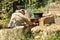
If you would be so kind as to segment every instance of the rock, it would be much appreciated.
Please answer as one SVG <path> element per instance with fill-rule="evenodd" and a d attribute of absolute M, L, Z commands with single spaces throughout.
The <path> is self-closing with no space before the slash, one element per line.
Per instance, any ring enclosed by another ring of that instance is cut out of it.
<path fill-rule="evenodd" d="M 19 40 L 24 39 L 24 34 L 25 30 L 24 32 L 22 28 L 18 28 L 16 29 L 1 29 L 0 32 L 0 40 Z"/>
<path fill-rule="evenodd" d="M 32 33 L 41 32 L 43 32 L 45 28 L 45 26 L 38 26 L 34 27 L 31 29 Z"/>
<path fill-rule="evenodd" d="M 41 27 L 37 26 L 35 27 L 34 27 L 31 29 L 32 33 L 39 32 L 40 28 Z"/>
<path fill-rule="evenodd" d="M 44 13 L 43 15 L 44 17 L 49 16 L 53 15 L 52 14 L 51 12 L 47 13 Z"/>
<path fill-rule="evenodd" d="M 36 36 L 35 39 L 40 38 L 40 36 Z"/>
<path fill-rule="evenodd" d="M 56 16 L 60 16 L 60 3 L 57 2 L 49 4 L 48 8 L 46 8 L 48 9 L 43 12 L 47 14 L 43 14 L 45 15 L 51 13 Z"/>
<path fill-rule="evenodd" d="M 40 26 L 49 25 L 53 23 L 55 23 L 54 16 L 52 15 L 44 17 L 43 16 L 40 20 L 39 18 L 39 24 Z"/>
<path fill-rule="evenodd" d="M 60 13 L 57 13 L 56 16 L 59 17 L 60 17 Z"/>
<path fill-rule="evenodd" d="M 34 27 L 31 29 L 32 33 L 37 33 L 37 32 L 41 34 L 42 33 L 43 33 L 42 36 L 45 32 L 47 36 L 48 35 L 55 33 L 53 32 L 58 32 L 59 31 L 60 33 L 60 25 L 53 24 L 49 26 L 38 26 Z"/>
<path fill-rule="evenodd" d="M 0 32 L 0 40 L 21 40 L 22 39 L 23 40 L 24 40 L 25 35 L 24 34 L 25 32 L 26 31 L 21 28 L 17 28 L 15 29 L 1 29 Z M 49 26 L 37 26 L 32 28 L 31 31 L 34 33 L 38 32 L 42 34 L 43 35 L 39 35 L 39 34 L 33 38 L 39 39 L 38 38 L 42 37 L 47 38 L 47 36 L 48 38 L 47 33 L 50 34 L 52 33 L 53 35 L 53 32 L 60 31 L 60 25 L 53 24 Z M 28 35 L 27 33 L 26 35 Z M 41 31 L 42 31 L 42 32 L 41 33 Z M 20 39 L 20 38 L 21 38 L 21 39 Z"/>

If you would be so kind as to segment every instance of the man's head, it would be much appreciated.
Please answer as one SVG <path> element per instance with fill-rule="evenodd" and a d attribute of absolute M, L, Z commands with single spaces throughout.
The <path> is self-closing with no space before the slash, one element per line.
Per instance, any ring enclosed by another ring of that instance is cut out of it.
<path fill-rule="evenodd" d="M 20 9 L 19 12 L 23 14 L 24 15 L 25 15 L 25 11 L 22 9 Z"/>

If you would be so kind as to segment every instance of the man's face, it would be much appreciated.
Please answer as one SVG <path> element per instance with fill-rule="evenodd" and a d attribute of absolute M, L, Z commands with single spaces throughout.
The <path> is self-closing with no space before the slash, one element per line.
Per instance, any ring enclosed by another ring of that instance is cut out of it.
<path fill-rule="evenodd" d="M 19 12 L 23 14 L 24 15 L 25 15 L 25 11 L 23 10 L 19 10 Z"/>
<path fill-rule="evenodd" d="M 24 15 L 25 15 L 25 12 L 21 13 Z"/>
<path fill-rule="evenodd" d="M 22 14 L 25 15 L 25 11 L 23 10 Z"/>

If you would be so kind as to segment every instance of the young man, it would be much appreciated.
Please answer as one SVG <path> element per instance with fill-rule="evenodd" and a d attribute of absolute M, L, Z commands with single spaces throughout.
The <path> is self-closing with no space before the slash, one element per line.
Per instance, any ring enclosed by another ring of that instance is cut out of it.
<path fill-rule="evenodd" d="M 25 11 L 23 9 L 19 9 L 21 10 L 18 10 L 14 13 L 13 13 L 10 21 L 8 25 L 9 28 L 18 27 L 16 26 L 20 27 L 25 25 L 21 24 L 24 22 L 28 23 L 29 21 L 31 26 L 30 18 L 29 20 L 29 18 L 25 16 Z"/>

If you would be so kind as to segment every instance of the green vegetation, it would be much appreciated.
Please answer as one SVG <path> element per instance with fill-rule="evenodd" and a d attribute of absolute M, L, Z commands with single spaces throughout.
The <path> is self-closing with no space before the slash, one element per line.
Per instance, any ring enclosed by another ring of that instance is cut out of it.
<path fill-rule="evenodd" d="M 12 13 L 13 13 L 13 4 L 14 2 L 18 2 L 18 4 L 20 4 L 20 5 L 24 5 L 25 9 L 30 8 L 32 9 L 32 12 L 41 12 L 48 7 L 49 4 L 56 1 L 60 1 L 60 0 L 1 0 L 0 2 L 2 3 L 0 3 L 1 6 L 0 6 L 1 8 L 0 8 L 2 12 L 0 16 L 0 18 L 2 18 L 0 19 L 1 21 L 4 21 L 2 23 L 0 22 L 0 24 L 2 24 L 1 26 L 4 25 L 5 26 L 5 24 L 3 24 L 3 23 L 7 23 L 6 25 L 7 25 Z M 1 19 L 2 19 L 2 20 Z"/>

